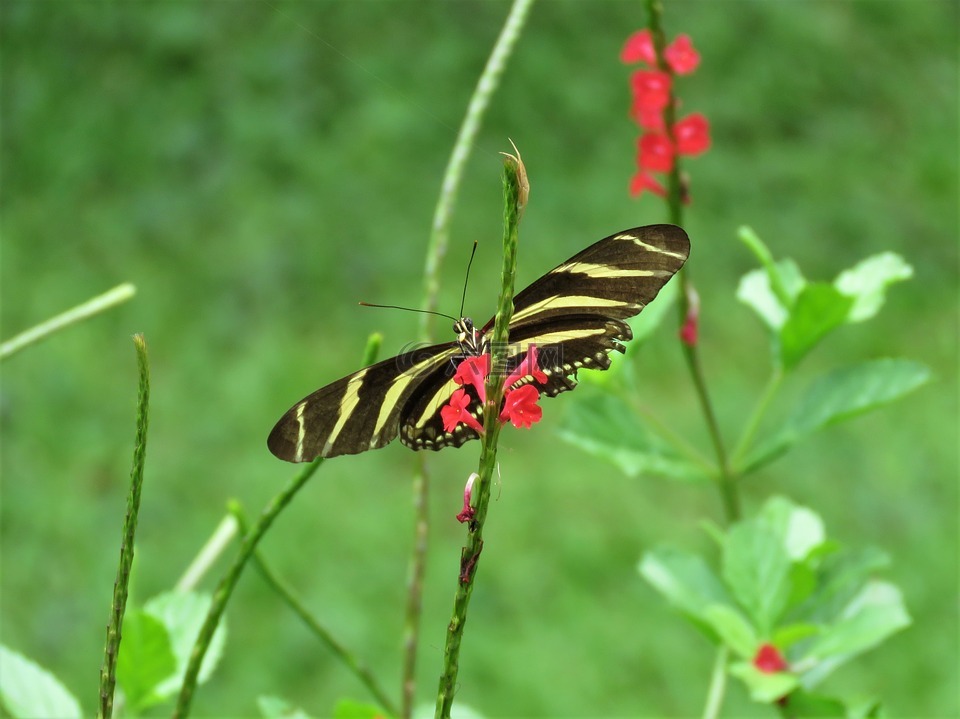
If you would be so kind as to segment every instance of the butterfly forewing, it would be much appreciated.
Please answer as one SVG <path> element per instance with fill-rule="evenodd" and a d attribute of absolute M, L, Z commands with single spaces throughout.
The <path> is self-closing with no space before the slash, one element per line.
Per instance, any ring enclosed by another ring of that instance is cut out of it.
<path fill-rule="evenodd" d="M 625 320 L 639 313 L 686 261 L 690 243 L 684 230 L 672 225 L 655 225 L 622 231 L 595 243 L 541 277 L 515 296 L 505 374 L 519 365 L 532 344 L 538 347 L 538 366 L 548 378 L 544 384 L 529 375 L 515 382 L 512 387 L 534 382 L 542 394 L 552 396 L 575 388 L 578 369 L 608 369 L 610 351 L 624 351 L 623 344 L 633 336 Z M 279 458 L 295 462 L 362 452 L 386 445 L 399 434 L 404 445 L 416 450 L 459 446 L 479 435 L 461 422 L 451 433 L 444 428 L 440 410 L 460 386 L 452 380 L 457 366 L 474 348 L 453 342 L 405 353 L 338 380 L 301 400 L 282 417 L 268 438 L 269 449 Z M 493 326 L 493 318 L 478 332 L 479 346 L 486 346 Z M 473 400 L 468 407 L 480 421 L 480 403 L 471 387 L 465 388 Z"/>

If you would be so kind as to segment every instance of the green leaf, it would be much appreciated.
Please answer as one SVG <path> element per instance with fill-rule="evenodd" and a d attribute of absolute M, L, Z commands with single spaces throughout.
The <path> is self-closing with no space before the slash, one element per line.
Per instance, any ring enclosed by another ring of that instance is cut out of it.
<path fill-rule="evenodd" d="M 856 550 L 846 549 L 825 557 L 818 573 L 818 586 L 815 592 L 802 604 L 792 611 L 791 615 L 801 621 L 823 624 L 832 623 L 860 590 L 873 574 L 889 565 L 889 557 L 877 548 L 868 548 Z"/>
<path fill-rule="evenodd" d="M 812 687 L 845 661 L 877 645 L 894 633 L 911 624 L 911 619 L 905 608 L 901 593 L 897 587 L 887 582 L 871 581 L 862 590 L 845 608 L 839 621 L 827 628 L 811 646 L 801 661 L 817 660 L 817 665 L 804 676 L 804 686 Z"/>
<path fill-rule="evenodd" d="M 166 627 L 170 637 L 171 645 L 176 661 L 176 672 L 156 688 L 158 696 L 165 698 L 178 692 L 195 641 L 211 604 L 211 597 L 205 594 L 190 592 L 168 592 L 156 596 L 145 604 L 143 611 L 160 620 Z M 215 631 L 199 672 L 198 682 L 203 683 L 209 678 L 221 657 L 226 637 L 226 628 L 222 622 Z"/>
<path fill-rule="evenodd" d="M 850 269 L 843 272 L 836 278 L 834 285 L 840 292 L 855 299 L 846 322 L 861 322 L 874 316 L 884 304 L 886 287 L 893 283 L 909 279 L 913 274 L 913 268 L 898 255 L 891 252 L 886 252 L 865 259 Z"/>
<path fill-rule="evenodd" d="M 62 719 L 80 719 L 85 716 L 77 700 L 60 682 L 53 674 L 27 658 L 3 645 L 0 645 L 0 704 L 13 719 L 48 719 L 53 716 Z"/>
<path fill-rule="evenodd" d="M 828 333 L 844 323 L 854 303 L 854 299 L 843 294 L 832 285 L 825 283 L 809 283 L 801 291 L 790 310 L 787 318 L 780 329 L 779 340 L 779 358 L 781 366 L 786 370 L 794 368 L 803 357 Z"/>
<path fill-rule="evenodd" d="M 335 706 L 333 714 L 333 719 L 384 719 L 388 716 L 384 710 L 375 705 L 367 704 L 349 700 L 340 700 Z"/>
<path fill-rule="evenodd" d="M 122 637 L 117 660 L 117 680 L 123 690 L 127 701 L 135 713 L 162 701 L 166 696 L 158 691 L 159 686 L 176 671 L 176 663 L 168 630 L 162 621 L 142 610 L 126 612 L 122 627 Z"/>
<path fill-rule="evenodd" d="M 796 264 L 790 259 L 775 263 L 772 254 L 756 233 L 750 228 L 745 226 L 738 229 L 738 237 L 753 253 L 761 265 L 768 281 L 767 286 L 777 304 L 784 308 L 792 306 L 797 295 L 803 287 L 805 282 Z"/>
<path fill-rule="evenodd" d="M 704 610 L 702 616 L 705 621 L 716 633 L 722 641 L 726 645 L 738 656 L 748 659 L 752 658 L 759 644 L 759 639 L 754 628 L 747 620 L 739 610 L 727 604 L 712 604 Z"/>
<path fill-rule="evenodd" d="M 835 370 L 817 379 L 805 393 L 791 415 L 771 438 L 763 443 L 747 458 L 743 472 L 752 471 L 778 457 L 801 439 L 823 428 L 898 399 L 928 382 L 931 377 L 929 369 L 920 363 L 902 359 L 878 359 Z"/>
<path fill-rule="evenodd" d="M 791 563 L 782 543 L 774 532 L 764 522 L 753 520 L 739 523 L 733 526 L 728 533 L 724 548 L 722 572 L 725 582 L 763 636 L 769 636 L 775 623 L 785 608 L 791 594 L 790 575 Z"/>
<path fill-rule="evenodd" d="M 705 480 L 704 472 L 695 464 L 682 457 L 660 437 L 653 433 L 631 407 L 618 397 L 605 393 L 595 392 L 580 396 L 579 401 L 571 402 L 558 433 L 563 440 L 594 456 L 607 460 L 632 477 L 649 474 L 684 480 Z"/>
<path fill-rule="evenodd" d="M 267 719 L 310 719 L 309 715 L 300 708 L 281 698 L 275 696 L 263 695 L 257 698 L 257 705 L 261 715 Z"/>
<path fill-rule="evenodd" d="M 747 273 L 741 278 L 736 295 L 740 301 L 755 311 L 762 321 L 774 332 L 778 332 L 786 321 L 789 308 L 793 306 L 794 301 L 806 284 L 798 266 L 791 260 L 785 259 L 772 266 L 778 282 L 784 289 L 785 302 L 775 293 L 771 286 L 770 271 L 760 270 L 753 270 Z"/>
<path fill-rule="evenodd" d="M 788 707 L 790 716 L 799 719 L 831 718 L 846 717 L 850 716 L 850 712 L 843 702 L 835 698 L 813 694 L 797 689 L 790 694 Z"/>
<path fill-rule="evenodd" d="M 782 539 L 783 545 L 790 559 L 795 562 L 803 560 L 813 551 L 826 541 L 826 532 L 821 518 L 810 509 L 797 505 L 785 497 L 773 496 L 765 503 L 758 516 Z"/>
<path fill-rule="evenodd" d="M 684 613 L 701 618 L 708 607 L 715 604 L 732 604 L 730 596 L 717 576 L 700 556 L 677 548 L 662 546 L 645 553 L 638 567 L 641 576 L 672 604 Z"/>
<path fill-rule="evenodd" d="M 798 642 L 814 637 L 820 634 L 822 628 L 816 624 L 804 623 L 794 623 L 778 627 L 772 635 L 770 643 L 779 648 L 786 650 Z"/>
<path fill-rule="evenodd" d="M 680 286 L 678 282 L 668 282 L 660 291 L 655 300 L 644 308 L 643 312 L 627 320 L 633 332 L 633 339 L 627 346 L 627 357 L 634 355 L 641 347 L 643 342 L 659 327 L 667 313 L 673 306 L 677 299 Z"/>
<path fill-rule="evenodd" d="M 748 662 L 738 662 L 731 664 L 729 670 L 730 674 L 741 679 L 746 684 L 752 700 L 762 703 L 771 703 L 792 692 L 799 684 L 798 678 L 794 675 L 786 672 L 766 673 L 762 672 Z"/>

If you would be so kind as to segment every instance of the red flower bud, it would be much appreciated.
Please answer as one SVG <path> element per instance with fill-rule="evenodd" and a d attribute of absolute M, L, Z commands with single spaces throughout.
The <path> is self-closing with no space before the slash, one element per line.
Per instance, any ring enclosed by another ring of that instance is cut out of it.
<path fill-rule="evenodd" d="M 677 145 L 677 150 L 680 154 L 695 155 L 705 152 L 710 147 L 709 122 L 702 113 L 693 113 L 675 123 L 674 128 L 674 135 Z"/>
<path fill-rule="evenodd" d="M 644 29 L 633 33 L 626 41 L 621 52 L 620 59 L 624 64 L 645 63 L 652 65 L 656 65 L 656 56 L 651 33 L 649 29 Z"/>
<path fill-rule="evenodd" d="M 753 660 L 753 664 L 761 673 L 776 673 L 786 670 L 788 666 L 785 660 L 776 647 L 768 643 L 764 643 L 759 648 Z"/>
<path fill-rule="evenodd" d="M 700 57 L 699 53 L 694 49 L 689 35 L 681 34 L 665 49 L 664 56 L 667 62 L 675 74 L 683 75 L 691 73 L 695 70 L 699 63 Z"/>
<path fill-rule="evenodd" d="M 668 172 L 672 170 L 674 159 L 674 147 L 666 135 L 658 133 L 645 133 L 638 142 L 638 164 L 640 169 L 655 172 Z"/>

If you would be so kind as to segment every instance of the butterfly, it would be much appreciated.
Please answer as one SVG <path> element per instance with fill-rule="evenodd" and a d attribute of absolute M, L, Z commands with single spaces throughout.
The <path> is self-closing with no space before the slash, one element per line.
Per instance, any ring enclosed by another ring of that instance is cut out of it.
<path fill-rule="evenodd" d="M 639 313 L 682 266 L 689 255 L 689 236 L 678 226 L 661 224 L 624 230 L 596 242 L 548 272 L 515 295 L 505 370 L 508 374 L 522 363 L 531 346 L 536 346 L 540 380 L 528 373 L 515 384 L 534 383 L 541 395 L 553 396 L 575 388 L 579 369 L 606 370 L 610 365 L 610 351 L 623 352 L 633 333 L 625 320 Z M 458 365 L 467 358 L 488 354 L 494 321 L 493 317 L 479 330 L 467 316 L 454 323 L 455 341 L 414 349 L 347 375 L 300 400 L 283 415 L 268 436 L 267 446 L 277 458 L 296 463 L 381 448 L 398 437 L 405 446 L 415 450 L 437 450 L 450 446 L 458 447 L 480 435 L 464 422 L 447 431 L 440 412 L 461 385 L 454 378 Z M 481 413 L 481 403 L 475 402 L 474 417 Z"/>

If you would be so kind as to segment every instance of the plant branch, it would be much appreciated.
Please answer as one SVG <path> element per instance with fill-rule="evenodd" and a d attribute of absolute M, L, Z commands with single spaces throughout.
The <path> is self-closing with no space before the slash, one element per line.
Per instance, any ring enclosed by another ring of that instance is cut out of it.
<path fill-rule="evenodd" d="M 253 564 L 267 583 L 307 626 L 314 635 L 334 653 L 371 693 L 379 703 L 381 708 L 392 716 L 397 716 L 397 708 L 366 665 L 333 636 L 308 610 L 289 585 L 270 568 L 259 551 L 253 551 Z M 229 509 L 232 517 L 239 526 L 242 534 L 247 535 L 249 528 L 249 524 L 239 503 L 232 502 Z"/>
<path fill-rule="evenodd" d="M 723 645 L 718 648 L 706 701 L 702 715 L 702 719 L 717 719 L 720 713 L 724 697 L 727 679 L 726 665 L 729 653 L 727 646 Z"/>
<path fill-rule="evenodd" d="M 133 297 L 136 291 L 134 285 L 126 283 L 114 288 L 13 337 L 9 340 L 0 344 L 0 360 L 7 358 L 24 348 L 42 340 L 51 334 L 104 311 Z"/>
<path fill-rule="evenodd" d="M 130 574 L 134 556 L 134 543 L 141 497 L 147 438 L 149 398 L 149 365 L 146 345 L 142 333 L 133 336 L 137 357 L 139 380 L 135 442 L 129 492 L 120 551 L 120 557 L 107 631 L 104 659 L 100 674 L 98 716 L 102 719 L 110 719 L 113 709 L 116 678 L 116 667 L 121 639 L 121 631 L 128 593 Z"/>
<path fill-rule="evenodd" d="M 524 167 L 518 156 L 507 155 L 504 170 L 504 190 L 505 208 L 503 245 L 504 252 L 500 294 L 491 344 L 491 369 L 486 382 L 486 402 L 483 408 L 484 427 L 473 517 L 469 522 L 466 546 L 462 549 L 460 567 L 452 617 L 448 626 L 444 652 L 444 665 L 440 680 L 435 715 L 437 719 L 449 719 L 457 683 L 460 649 L 468 607 L 483 545 L 483 530 L 490 498 L 493 472 L 496 462 L 497 442 L 501 425 L 499 415 L 505 377 L 502 370 L 508 349 L 509 325 L 513 310 L 513 292 L 516 269 L 519 223 L 528 192 Z"/>
<path fill-rule="evenodd" d="M 749 419 L 732 455 L 731 466 L 738 472 L 744 456 L 753 443 L 760 424 L 772 400 L 778 391 L 783 379 L 782 367 L 777 363 Z"/>

